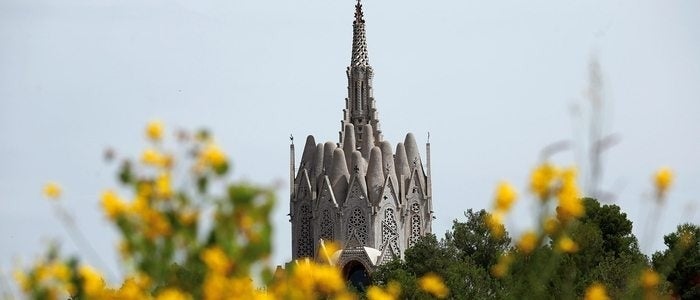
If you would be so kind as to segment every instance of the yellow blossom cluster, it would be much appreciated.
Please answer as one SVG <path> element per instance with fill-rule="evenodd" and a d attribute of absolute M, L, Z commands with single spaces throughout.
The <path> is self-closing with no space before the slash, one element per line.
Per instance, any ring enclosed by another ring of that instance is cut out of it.
<path fill-rule="evenodd" d="M 585 209 L 581 200 L 581 194 L 577 182 L 577 171 L 575 167 L 561 168 L 554 165 L 548 162 L 544 162 L 535 168 L 532 172 L 530 178 L 530 189 L 533 194 L 543 202 L 547 202 L 551 197 L 556 197 L 558 201 L 557 210 L 558 216 L 562 221 L 566 221 L 580 217 L 585 213 Z"/>
<path fill-rule="evenodd" d="M 387 284 L 386 289 L 378 286 L 370 286 L 367 290 L 367 299 L 372 300 L 392 300 L 399 299 L 401 292 L 401 285 L 394 281 L 392 281 Z"/>
<path fill-rule="evenodd" d="M 559 172 L 557 167 L 547 162 L 545 162 L 535 168 L 532 173 L 530 179 L 530 190 L 542 201 L 546 201 L 549 199 L 551 192 L 554 188 L 555 180 Z"/>
<path fill-rule="evenodd" d="M 208 169 L 211 169 L 218 173 L 222 170 L 226 169 L 228 165 L 228 160 L 226 155 L 221 149 L 218 145 L 211 141 L 206 141 L 206 143 L 199 153 L 198 158 L 198 162 L 195 169 L 201 172 Z"/>
<path fill-rule="evenodd" d="M 43 189 L 43 193 L 46 198 L 51 199 L 55 199 L 59 198 L 62 192 L 62 190 L 59 184 L 55 182 L 52 181 L 45 184 Z"/>
<path fill-rule="evenodd" d="M 673 181 L 673 173 L 671 169 L 667 167 L 661 167 L 654 175 L 654 183 L 656 190 L 657 198 L 659 201 L 663 199 L 667 192 Z"/>
<path fill-rule="evenodd" d="M 655 289 L 659 284 L 660 282 L 660 277 L 658 273 L 657 273 L 652 269 L 645 269 L 642 273 L 640 277 L 641 284 L 644 289 L 647 290 Z"/>
<path fill-rule="evenodd" d="M 162 153 L 156 149 L 150 148 L 146 148 L 142 153 L 141 158 L 141 162 L 145 165 L 154 167 L 159 168 L 165 168 L 163 169 L 171 168 L 173 164 L 173 159 L 171 155 Z"/>
<path fill-rule="evenodd" d="M 570 237 L 566 235 L 561 235 L 556 242 L 556 249 L 562 252 L 567 253 L 574 253 L 578 251 L 578 246 L 575 241 L 573 241 Z"/>
<path fill-rule="evenodd" d="M 437 298 L 443 299 L 447 297 L 449 293 L 449 289 L 445 285 L 441 278 L 437 275 L 433 273 L 429 273 L 419 278 L 418 284 L 421 289 L 426 292 Z"/>
<path fill-rule="evenodd" d="M 485 222 L 492 236 L 496 238 L 502 237 L 505 232 L 505 227 L 503 223 L 504 213 L 499 211 L 487 214 Z"/>
<path fill-rule="evenodd" d="M 519 250 L 524 253 L 527 254 L 531 253 L 538 245 L 539 243 L 539 238 L 537 234 L 533 231 L 526 231 L 521 237 L 517 244 Z"/>
<path fill-rule="evenodd" d="M 511 209 L 517 199 L 517 191 L 510 183 L 503 181 L 497 185 L 494 197 L 494 212 L 488 215 L 486 223 L 494 237 L 499 238 L 503 235 L 505 229 L 503 224 L 503 220 L 505 216 Z"/>
<path fill-rule="evenodd" d="M 35 288 L 47 294 L 47 298 L 54 299 L 64 296 L 68 293 L 75 290 L 75 286 L 71 281 L 71 272 L 70 268 L 66 263 L 54 260 L 48 261 L 39 260 L 35 265 L 32 271 L 27 273 L 18 270 L 14 272 L 14 276 L 23 292 L 28 292 Z"/>
<path fill-rule="evenodd" d="M 152 239 L 170 234 L 171 230 L 171 224 L 163 214 L 152 205 L 152 200 L 143 196 L 137 195 L 131 203 L 128 203 L 120 197 L 117 193 L 112 190 L 106 190 L 101 197 L 101 203 L 104 213 L 109 219 L 116 220 L 121 217 L 142 229 L 146 237 Z"/>
<path fill-rule="evenodd" d="M 567 168 L 562 171 L 560 177 L 560 185 L 556 194 L 557 195 L 558 203 L 557 211 L 559 218 L 563 221 L 568 221 L 572 219 L 582 217 L 585 211 L 578 186 L 576 182 L 577 176 L 577 169 L 573 168 Z"/>
<path fill-rule="evenodd" d="M 584 296 L 584 300 L 609 300 L 610 298 L 607 293 L 605 286 L 599 283 L 595 283 L 593 284 L 587 288 Z"/>
<path fill-rule="evenodd" d="M 499 257 L 497 263 L 491 267 L 491 273 L 494 277 L 498 278 L 502 278 L 508 274 L 510 267 L 514 260 L 513 254 L 509 253 L 502 253 Z"/>
<path fill-rule="evenodd" d="M 155 141 L 159 141 L 162 139 L 164 130 L 164 125 L 162 121 L 158 120 L 153 120 L 148 123 L 146 127 L 146 135 L 150 140 Z"/>

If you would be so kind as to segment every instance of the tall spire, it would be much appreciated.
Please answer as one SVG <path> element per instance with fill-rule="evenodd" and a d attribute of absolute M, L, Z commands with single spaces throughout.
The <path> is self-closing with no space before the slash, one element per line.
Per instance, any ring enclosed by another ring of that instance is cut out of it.
<path fill-rule="evenodd" d="M 363 17 L 362 5 L 359 0 L 358 0 L 356 6 L 355 15 L 355 19 L 353 23 L 353 42 L 352 49 L 351 66 L 361 66 L 365 67 L 369 65 L 369 61 L 367 47 L 365 27 L 365 21 Z"/>
<path fill-rule="evenodd" d="M 356 147 L 363 153 L 369 153 L 374 146 L 379 146 L 382 140 L 382 135 L 372 90 L 373 69 L 369 64 L 366 36 L 365 23 L 361 2 L 358 0 L 355 6 L 355 12 L 353 24 L 353 38 L 351 62 L 346 71 L 348 82 L 348 96 L 346 99 L 346 107 L 343 111 L 343 119 L 341 127 L 340 138 L 341 144 L 345 139 L 345 124 L 354 124 L 355 143 Z M 372 131 L 368 133 L 362 132 L 366 125 L 371 125 Z M 363 141 L 371 140 L 373 142 L 367 146 Z M 368 135 L 372 135 L 371 139 Z"/>

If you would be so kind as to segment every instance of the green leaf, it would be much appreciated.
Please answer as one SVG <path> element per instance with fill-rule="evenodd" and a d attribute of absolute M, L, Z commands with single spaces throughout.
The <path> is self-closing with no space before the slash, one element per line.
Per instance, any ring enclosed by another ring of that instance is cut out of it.
<path fill-rule="evenodd" d="M 197 178 L 197 188 L 198 192 L 202 194 L 206 193 L 208 185 L 208 178 L 205 176 L 199 176 L 201 177 Z"/>

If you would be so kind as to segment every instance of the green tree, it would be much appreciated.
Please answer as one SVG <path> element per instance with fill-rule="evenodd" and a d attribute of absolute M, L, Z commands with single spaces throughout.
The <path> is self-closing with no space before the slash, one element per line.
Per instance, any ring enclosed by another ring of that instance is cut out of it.
<path fill-rule="evenodd" d="M 498 289 L 498 281 L 489 275 L 489 269 L 496 261 L 500 253 L 507 249 L 510 242 L 507 232 L 499 238 L 493 237 L 485 223 L 486 211 L 482 210 L 475 213 L 470 209 L 464 214 L 467 218 L 466 222 L 454 221 L 452 229 L 446 233 L 445 238 L 438 240 L 435 235 L 430 234 L 420 238 L 414 246 L 406 250 L 404 254 L 404 261 L 397 260 L 379 267 L 372 276 L 376 284 L 384 285 L 392 281 L 400 283 L 402 287 L 402 298 L 413 299 L 422 299 L 427 295 L 420 292 L 416 284 L 418 278 L 429 273 L 435 273 L 442 277 L 451 292 L 451 297 L 457 299 L 484 299 L 496 297 Z"/>
<path fill-rule="evenodd" d="M 475 213 L 472 209 L 468 209 L 465 213 L 467 219 L 465 223 L 454 220 L 451 232 L 446 232 L 446 240 L 448 244 L 454 245 L 462 261 L 471 260 L 477 265 L 487 270 L 497 261 L 499 254 L 508 249 L 511 241 L 506 231 L 500 236 L 494 236 L 486 225 L 486 220 L 488 213 L 483 209 Z"/>
<path fill-rule="evenodd" d="M 678 226 L 676 231 L 664 236 L 664 242 L 667 247 L 667 250 L 656 252 L 653 256 L 652 261 L 655 268 L 672 284 L 673 294 L 683 299 L 700 299 L 700 226 L 688 223 Z"/>
<path fill-rule="evenodd" d="M 554 290 L 565 290 L 569 285 L 577 295 L 582 295 L 587 287 L 596 282 L 603 284 L 607 287 L 609 295 L 614 298 L 623 298 L 630 289 L 629 275 L 638 273 L 647 266 L 647 258 L 639 250 L 637 239 L 632 233 L 632 223 L 617 205 L 601 205 L 596 199 L 586 198 L 582 200 L 587 213 L 571 226 L 570 234 L 580 247 L 576 254 L 567 254 L 563 256 L 558 272 L 567 276 L 554 279 L 551 285 Z"/>

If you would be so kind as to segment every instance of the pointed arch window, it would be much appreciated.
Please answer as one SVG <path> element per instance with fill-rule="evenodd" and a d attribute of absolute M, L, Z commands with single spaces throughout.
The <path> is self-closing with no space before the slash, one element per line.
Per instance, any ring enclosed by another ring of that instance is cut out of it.
<path fill-rule="evenodd" d="M 411 206 L 411 217 L 410 222 L 411 230 L 409 238 L 409 247 L 413 247 L 421 235 L 421 224 L 420 205 L 417 203 L 413 203 Z"/>
<path fill-rule="evenodd" d="M 300 217 L 299 224 L 299 237 L 297 247 L 297 257 L 312 257 L 314 248 L 313 243 L 313 235 L 311 223 L 312 219 L 312 214 L 309 205 L 305 204 L 300 207 L 299 212 Z"/>
<path fill-rule="evenodd" d="M 321 222 L 320 237 L 321 238 L 327 241 L 331 241 L 334 240 L 334 236 L 333 231 L 334 223 L 330 215 L 331 214 L 329 210 L 330 209 L 324 209 L 322 212 L 321 218 Z"/>
<path fill-rule="evenodd" d="M 395 255 L 399 255 L 400 254 L 395 252 L 398 251 L 398 228 L 397 223 L 395 217 L 394 208 L 387 208 L 384 212 L 384 219 L 382 222 L 382 241 L 380 250 L 383 250 L 384 245 L 390 248 L 391 252 Z"/>

